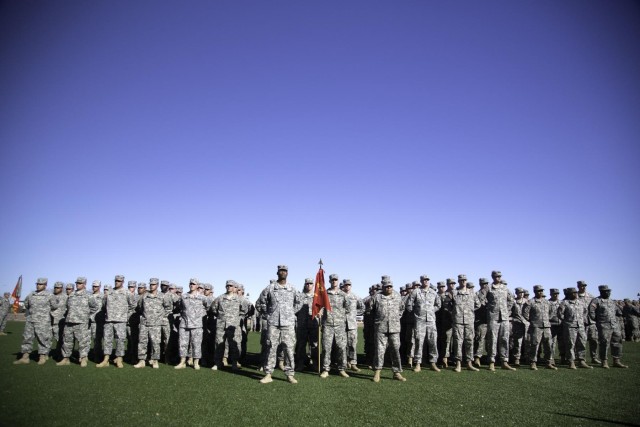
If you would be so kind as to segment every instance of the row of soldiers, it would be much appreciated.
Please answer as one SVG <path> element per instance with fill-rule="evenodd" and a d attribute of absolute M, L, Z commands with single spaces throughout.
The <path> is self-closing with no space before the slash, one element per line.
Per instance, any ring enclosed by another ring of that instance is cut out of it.
<path fill-rule="evenodd" d="M 69 365 L 74 343 L 78 344 L 80 367 L 86 367 L 92 341 L 94 346 L 92 351 L 98 368 L 109 367 L 115 343 L 114 363 L 119 368 L 123 367 L 123 360 L 127 354 L 136 368 L 145 367 L 148 361 L 153 368 L 158 368 L 158 361 L 162 359 L 169 363 L 179 355 L 179 362 L 174 368 L 181 369 L 190 366 L 200 370 L 200 359 L 204 356 L 214 360 L 214 369 L 231 357 L 237 364 L 242 352 L 246 352 L 247 326 L 246 321 L 253 313 L 253 306 L 244 296 L 244 286 L 232 280 L 226 282 L 226 292 L 217 298 L 213 297 L 213 287 L 194 278 L 189 281 L 189 292 L 183 292 L 182 287 L 154 278 L 149 279 L 149 285 L 132 281 L 124 288 L 124 276 L 116 275 L 113 288 L 105 284 L 104 293 L 100 292 L 101 282 L 93 281 L 91 293 L 86 290 L 87 279 L 79 276 L 75 284 L 67 284 L 65 294 L 62 282 L 55 282 L 53 294 L 47 291 L 47 278 L 38 278 L 35 290 L 25 298 L 26 320 L 21 351 L 22 355 L 14 364 L 29 364 L 29 355 L 35 339 L 38 344 L 39 364 L 47 363 L 53 340 L 58 344 L 55 352 L 61 359 L 56 365 Z"/>

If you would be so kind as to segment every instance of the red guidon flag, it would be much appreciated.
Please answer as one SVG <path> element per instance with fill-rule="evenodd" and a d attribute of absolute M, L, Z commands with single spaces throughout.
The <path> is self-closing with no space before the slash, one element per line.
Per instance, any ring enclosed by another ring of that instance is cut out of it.
<path fill-rule="evenodd" d="M 331 311 L 331 307 L 325 285 L 324 275 L 324 271 L 321 266 L 316 276 L 315 283 L 313 303 L 312 310 L 312 317 L 315 317 L 318 313 L 323 307 L 327 310 Z"/>
<path fill-rule="evenodd" d="M 13 313 L 17 313 L 19 309 L 19 305 L 21 293 L 22 285 L 22 275 L 20 275 L 20 276 L 17 283 L 11 296 L 14 300 L 12 307 Z"/>

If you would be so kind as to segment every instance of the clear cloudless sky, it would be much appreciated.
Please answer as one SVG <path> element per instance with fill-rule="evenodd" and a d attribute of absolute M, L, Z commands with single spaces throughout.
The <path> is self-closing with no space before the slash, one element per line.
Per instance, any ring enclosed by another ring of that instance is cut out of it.
<path fill-rule="evenodd" d="M 277 264 L 288 264 L 290 281 L 300 289 L 305 277 L 314 277 L 321 257 L 327 272 L 351 279 L 360 297 L 386 273 L 397 287 L 428 273 L 434 283 L 464 272 L 473 283 L 498 268 L 510 287 L 567 287 L 585 279 L 594 295 L 599 284 L 609 284 L 615 298 L 636 297 L 640 251 L 640 5 L 634 1 L 551 0 L 499 1 L 132 1 L 8 1 L 0 5 L 0 290 L 10 292 L 22 273 L 25 293 L 33 290 L 37 276 L 71 283 L 78 275 L 112 284 L 116 273 L 141 282 L 155 276 L 185 286 L 191 276 L 213 284 L 217 296 L 228 278 L 246 285 L 252 300 L 275 277 Z"/>

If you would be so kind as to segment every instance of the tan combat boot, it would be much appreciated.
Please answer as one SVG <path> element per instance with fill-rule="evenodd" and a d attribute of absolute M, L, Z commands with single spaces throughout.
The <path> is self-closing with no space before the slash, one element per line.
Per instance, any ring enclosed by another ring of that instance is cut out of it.
<path fill-rule="evenodd" d="M 401 374 L 401 373 L 398 372 L 394 374 L 393 379 L 396 380 L 404 382 L 406 381 L 406 377 L 405 379 Z"/>
<path fill-rule="evenodd" d="M 56 366 L 63 366 L 70 365 L 70 363 L 69 358 L 64 357 L 60 362 L 56 363 Z"/>
<path fill-rule="evenodd" d="M 269 383 L 271 383 L 273 380 L 271 376 L 271 374 L 266 374 L 260 381 L 260 383 L 264 384 Z"/>
<path fill-rule="evenodd" d="M 490 362 L 489 365 L 488 369 L 491 371 L 495 371 L 495 366 L 494 362 Z"/>
<path fill-rule="evenodd" d="M 444 368 L 448 368 L 448 358 L 444 357 L 446 358 L 443 358 L 443 366 Z"/>
<path fill-rule="evenodd" d="M 437 367 L 436 363 L 431 363 L 430 365 L 430 369 L 435 372 L 440 372 L 441 370 Z"/>
<path fill-rule="evenodd" d="M 623 368 L 628 368 L 628 366 L 621 363 L 620 359 L 618 358 L 614 358 L 613 361 L 613 365 L 614 367 Z"/>
<path fill-rule="evenodd" d="M 607 369 L 609 369 L 608 362 L 607 360 L 603 360 L 601 363 L 601 367 Z"/>
<path fill-rule="evenodd" d="M 82 357 L 80 360 L 80 367 L 85 368 L 83 367 L 87 367 L 87 357 Z"/>
<path fill-rule="evenodd" d="M 225 367 L 228 367 L 229 366 L 228 359 L 225 357 L 223 357 L 222 361 L 222 365 Z"/>
<path fill-rule="evenodd" d="M 349 376 L 344 370 L 340 370 L 339 373 L 339 375 L 345 378 L 349 378 Z"/>
<path fill-rule="evenodd" d="M 320 374 L 320 378 L 327 378 L 329 374 L 329 372 L 328 371 L 324 371 Z"/>
<path fill-rule="evenodd" d="M 283 371 L 285 370 L 285 368 L 284 361 L 282 360 L 278 362 L 278 368 Z M 223 362 L 224 364 L 224 360 L 223 358 Z M 229 365 L 224 365 L 227 366 Z"/>
<path fill-rule="evenodd" d="M 376 370 L 374 374 L 373 381 L 377 383 L 380 382 L 380 376 L 381 370 Z"/>
<path fill-rule="evenodd" d="M 538 370 L 536 363 L 537 362 L 532 362 L 530 366 L 530 369 L 533 370 Z"/>
<path fill-rule="evenodd" d="M 123 358 L 121 357 L 116 357 L 115 362 L 117 368 L 123 368 Z"/>
<path fill-rule="evenodd" d="M 474 362 L 474 363 L 477 367 L 481 367 L 481 362 L 480 357 L 475 357 Z"/>
<path fill-rule="evenodd" d="M 152 368 L 155 369 L 159 369 L 159 367 L 158 360 L 152 360 L 151 363 Z"/>
<path fill-rule="evenodd" d="M 184 369 L 186 367 L 186 363 L 185 365 L 186 358 L 182 357 L 181 359 L 180 357 L 180 363 L 173 368 L 175 369 Z"/>
<path fill-rule="evenodd" d="M 550 363 L 549 362 L 546 366 L 546 369 L 555 370 L 557 370 L 557 368 L 554 364 Z"/>
<path fill-rule="evenodd" d="M 193 359 L 189 357 L 188 359 L 187 357 L 186 365 L 190 367 L 194 366 L 193 365 Z"/>
<path fill-rule="evenodd" d="M 418 362 L 413 369 L 414 372 L 421 372 L 421 366 Z"/>
<path fill-rule="evenodd" d="M 242 366 L 240 362 L 238 361 L 235 362 L 235 363 L 237 367 L 237 368 L 241 368 Z"/>
<path fill-rule="evenodd" d="M 145 361 L 141 359 L 132 367 L 137 368 L 144 368 L 146 365 Z"/>
<path fill-rule="evenodd" d="M 408 360 L 408 366 L 411 367 L 413 366 L 413 357 L 409 357 Z"/>
<path fill-rule="evenodd" d="M 502 369 L 507 370 L 515 371 L 517 369 L 512 367 L 511 367 L 506 361 L 502 363 Z"/>
<path fill-rule="evenodd" d="M 479 369 L 474 366 L 473 365 L 471 361 L 468 361 L 467 364 L 467 369 L 471 371 L 479 371 Z"/>
<path fill-rule="evenodd" d="M 350 367 L 350 369 L 354 372 L 359 372 L 362 371 L 358 368 L 356 363 L 352 363 Z"/>
<path fill-rule="evenodd" d="M 44 355 L 40 355 L 39 357 L 39 361 L 36 363 L 39 365 L 44 365 L 48 359 L 48 356 Z"/>
<path fill-rule="evenodd" d="M 572 359 L 569 363 L 569 369 L 573 369 L 573 370 L 577 369 L 574 361 Z M 584 363 L 584 361 L 581 362 Z"/>
<path fill-rule="evenodd" d="M 199 359 L 193 359 L 193 368 L 196 370 L 200 370 Z"/>
<path fill-rule="evenodd" d="M 95 366 L 97 367 L 95 368 L 99 368 L 108 367 L 109 365 L 109 356 L 107 355 L 105 355 L 103 361 Z"/>
<path fill-rule="evenodd" d="M 461 363 L 460 361 L 456 361 L 456 365 L 455 366 L 454 371 L 459 373 L 460 371 L 461 373 Z"/>
<path fill-rule="evenodd" d="M 297 384 L 298 382 L 292 375 L 291 376 L 287 376 L 287 381 L 292 384 Z"/>
<path fill-rule="evenodd" d="M 29 353 L 23 353 L 20 359 L 17 360 L 12 363 L 16 365 L 21 364 L 26 364 L 30 363 L 29 357 Z"/>
<path fill-rule="evenodd" d="M 520 360 L 519 358 L 515 358 L 514 362 L 514 366 L 519 367 L 520 365 Z"/>

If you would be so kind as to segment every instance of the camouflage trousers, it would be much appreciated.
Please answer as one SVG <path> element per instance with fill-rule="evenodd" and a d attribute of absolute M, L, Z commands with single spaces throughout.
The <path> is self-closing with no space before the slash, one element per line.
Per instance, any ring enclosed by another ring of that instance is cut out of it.
<path fill-rule="evenodd" d="M 181 327 L 179 330 L 179 354 L 181 358 L 190 357 L 194 359 L 201 359 L 201 346 L 203 335 L 203 328 L 189 328 L 189 329 Z"/>
<path fill-rule="evenodd" d="M 404 350 L 404 355 L 411 358 L 415 351 L 415 324 L 412 320 L 412 322 L 407 322 L 404 330 L 404 334 L 402 338 L 403 343 L 402 347 Z"/>
<path fill-rule="evenodd" d="M 238 361 L 240 354 L 240 349 L 242 337 L 241 329 L 239 325 L 224 325 L 224 322 L 220 322 L 220 325 L 216 327 L 215 334 L 215 348 L 214 363 L 218 365 L 222 363 L 222 359 L 226 351 L 228 344 L 228 357 L 232 363 Z"/>
<path fill-rule="evenodd" d="M 448 327 L 443 327 L 438 330 L 438 351 L 439 357 L 446 358 L 450 358 L 450 353 L 452 337 L 452 331 L 453 333 L 452 325 Z"/>
<path fill-rule="evenodd" d="M 115 335 L 116 345 L 116 357 L 121 357 L 125 355 L 126 324 L 125 322 L 105 322 L 104 327 L 104 343 L 103 347 L 105 356 L 110 356 L 113 350 L 113 341 Z"/>
<path fill-rule="evenodd" d="M 589 352 L 592 360 L 598 358 L 599 332 L 597 328 L 596 324 L 585 325 L 585 328 L 587 337 L 587 341 L 589 345 Z"/>
<path fill-rule="evenodd" d="M 323 358 L 322 369 L 329 372 L 332 358 L 332 351 L 335 341 L 335 348 L 336 352 L 335 359 L 338 365 L 338 370 L 345 370 L 347 361 L 346 358 L 346 348 L 347 342 L 346 331 L 346 327 L 343 323 L 336 326 L 323 325 L 322 330 L 322 344 Z"/>
<path fill-rule="evenodd" d="M 511 351 L 512 355 L 516 360 L 521 358 L 524 341 L 526 333 L 526 327 L 524 324 L 517 322 L 513 322 L 512 329 L 511 340 L 512 344 Z"/>
<path fill-rule="evenodd" d="M 318 360 L 318 328 L 312 324 L 311 326 L 300 326 L 296 328 L 296 349 L 295 353 L 296 359 L 296 366 L 304 367 L 310 359 L 316 364 Z"/>
<path fill-rule="evenodd" d="M 51 327 L 52 333 L 52 341 L 54 340 L 59 344 L 61 345 L 62 341 L 65 321 L 63 317 L 59 319 L 52 319 L 52 323 Z"/>
<path fill-rule="evenodd" d="M 346 330 L 346 357 L 348 363 L 357 364 L 357 351 L 358 333 L 357 329 Z"/>
<path fill-rule="evenodd" d="M 91 338 L 89 324 L 87 323 L 65 323 L 62 351 L 62 356 L 66 358 L 70 357 L 72 353 L 74 345 L 74 340 L 77 340 L 78 344 L 79 356 L 81 358 L 88 356 Z"/>
<path fill-rule="evenodd" d="M 95 357 L 99 357 L 99 353 L 101 352 L 102 348 L 102 343 L 104 332 L 104 325 L 102 322 L 90 321 L 91 337 L 94 347 L 93 353 Z"/>
<path fill-rule="evenodd" d="M 510 325 L 508 321 L 504 321 L 490 320 L 488 323 L 488 329 L 487 336 L 489 343 L 488 345 L 490 349 L 489 358 L 491 363 L 496 363 L 496 356 L 499 356 L 502 362 L 508 362 L 509 340 L 509 333 Z"/>
<path fill-rule="evenodd" d="M 160 326 L 161 330 L 161 355 L 163 354 L 167 357 L 169 357 L 171 353 L 169 346 L 169 342 L 171 337 L 171 327 L 168 322 Z"/>
<path fill-rule="evenodd" d="M 537 358 L 540 347 L 542 347 L 546 363 L 553 361 L 554 356 L 551 350 L 551 346 L 552 336 L 550 327 L 545 328 L 541 328 L 533 326 L 530 326 L 528 331 L 529 341 L 529 361 L 532 363 L 537 362 Z"/>
<path fill-rule="evenodd" d="M 474 348 L 474 356 L 479 358 L 483 356 L 484 352 L 489 353 L 486 343 L 487 343 L 486 339 L 487 333 L 487 323 L 479 323 L 475 325 Z"/>
<path fill-rule="evenodd" d="M 149 342 L 152 348 L 150 360 L 160 360 L 160 352 L 161 334 L 162 326 L 158 325 L 152 326 L 143 325 L 141 324 L 139 328 L 139 337 L 137 350 L 138 356 L 138 360 L 146 360 L 147 357 Z"/>
<path fill-rule="evenodd" d="M 421 364 L 423 352 L 426 347 L 429 356 L 427 361 L 430 363 L 436 363 L 438 358 L 437 340 L 438 336 L 435 322 L 417 321 L 415 325 L 414 333 L 415 337 L 415 349 L 413 355 L 415 365 L 416 364 Z"/>
<path fill-rule="evenodd" d="M 0 313 L 0 332 L 4 332 L 7 322 L 9 315 L 9 310 L 8 310 L 5 312 Z"/>
<path fill-rule="evenodd" d="M 609 347 L 611 347 L 611 354 L 614 359 L 621 358 L 622 356 L 622 336 L 618 327 L 611 328 L 613 327 L 602 325 L 598 325 L 597 329 L 598 331 L 600 360 L 604 362 L 607 360 Z"/>
<path fill-rule="evenodd" d="M 392 367 L 392 371 L 399 374 L 402 370 L 400 355 L 400 333 L 388 333 L 376 331 L 376 353 L 374 365 L 374 370 L 381 370 L 384 364 L 384 357 L 388 346 L 390 352 Z"/>
<path fill-rule="evenodd" d="M 457 323 L 453 325 L 453 351 L 454 353 L 453 358 L 458 361 L 463 362 L 463 346 L 464 348 L 464 362 L 472 360 L 473 356 L 474 330 L 474 324 L 459 324 Z"/>
<path fill-rule="evenodd" d="M 563 325 L 563 332 L 565 343 L 566 356 L 568 361 L 581 360 L 585 360 L 585 353 L 587 336 L 583 326 L 575 327 L 570 327 L 566 325 Z"/>
<path fill-rule="evenodd" d="M 36 339 L 38 344 L 38 354 L 43 355 L 48 355 L 50 351 L 52 335 L 51 326 L 47 323 L 40 323 L 26 322 L 23 334 L 23 340 L 21 348 L 21 353 L 30 353 L 32 349 L 34 339 Z"/>
<path fill-rule="evenodd" d="M 558 353 L 561 360 L 564 360 L 566 357 L 565 343 L 564 341 L 562 325 L 557 325 L 551 324 L 551 355 L 555 357 L 556 349 L 556 345 L 557 347 Z"/>
<path fill-rule="evenodd" d="M 294 375 L 295 362 L 294 358 L 295 340 L 295 330 L 294 326 L 280 326 L 269 325 L 267 331 L 267 336 L 265 342 L 266 362 L 263 366 L 265 374 L 272 374 L 276 363 L 276 355 L 280 347 L 284 353 L 285 375 L 290 376 Z"/>

